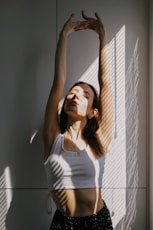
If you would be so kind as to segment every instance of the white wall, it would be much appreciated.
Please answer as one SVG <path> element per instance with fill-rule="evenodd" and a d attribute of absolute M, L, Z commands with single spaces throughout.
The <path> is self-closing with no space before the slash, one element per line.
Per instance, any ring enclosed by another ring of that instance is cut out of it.
<path fill-rule="evenodd" d="M 125 167 L 125 186 L 112 183 L 110 189 L 105 185 L 105 193 L 106 201 L 113 212 L 113 204 L 119 204 L 119 199 L 111 194 L 125 194 L 126 202 L 125 214 L 115 225 L 115 229 L 119 230 L 121 229 L 126 230 L 148 229 L 147 217 L 148 213 L 148 207 L 147 202 L 148 198 L 147 167 L 147 95 L 148 91 L 147 74 L 148 50 L 147 46 L 148 36 L 148 23 L 147 19 L 148 11 L 146 0 L 131 0 L 127 1 L 119 0 L 114 1 L 108 0 L 97 0 L 73 1 L 69 0 L 39 1 L 10 1 L 1 3 L 0 12 L 0 25 L 1 31 L 0 42 L 1 58 L 0 79 L 1 80 L 0 89 L 1 95 L 0 100 L 1 108 L 0 119 L 1 123 L 0 134 L 1 143 L 0 148 L 0 226 L 6 225 L 7 230 L 22 230 L 27 229 L 31 230 L 48 229 L 51 221 L 52 214 L 47 212 L 48 191 L 46 187 L 46 179 L 44 169 L 42 162 L 42 146 L 41 131 L 44 112 L 49 90 L 52 83 L 54 70 L 54 57 L 56 45 L 56 37 L 65 21 L 72 11 L 76 14 L 76 19 L 79 20 L 81 10 L 84 9 L 86 13 L 92 15 L 96 11 L 101 14 L 106 26 L 108 33 L 108 43 L 112 42 L 117 35 L 121 28 L 125 27 L 125 60 L 124 65 L 126 113 L 125 119 L 126 123 L 126 140 L 125 138 L 126 148 L 124 161 Z M 69 38 L 68 49 L 68 81 L 67 90 L 71 84 L 83 75 L 95 60 L 97 58 L 98 42 L 96 35 L 88 31 L 75 33 Z M 116 165 L 112 164 L 113 169 L 120 161 L 120 167 L 123 166 L 120 155 L 116 155 Z M 35 132 L 38 132 L 32 142 L 31 138 Z M 109 193 L 113 203 L 107 198 Z M 121 63 L 118 57 L 118 66 Z M 112 173 L 110 164 L 110 175 Z M 119 177 L 118 173 L 114 176 Z M 110 154 L 109 159 L 113 156 Z"/>

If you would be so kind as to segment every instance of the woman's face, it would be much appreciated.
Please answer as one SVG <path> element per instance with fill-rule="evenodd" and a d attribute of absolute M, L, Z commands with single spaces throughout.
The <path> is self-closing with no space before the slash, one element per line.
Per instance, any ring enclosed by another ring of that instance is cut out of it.
<path fill-rule="evenodd" d="M 93 107 L 92 109 L 94 94 L 91 88 L 86 84 L 80 84 L 75 86 L 69 91 L 69 92 L 66 97 L 66 100 L 64 106 L 65 113 L 71 116 L 75 117 L 79 119 L 89 117 L 89 118 L 92 116 L 93 112 Z"/>

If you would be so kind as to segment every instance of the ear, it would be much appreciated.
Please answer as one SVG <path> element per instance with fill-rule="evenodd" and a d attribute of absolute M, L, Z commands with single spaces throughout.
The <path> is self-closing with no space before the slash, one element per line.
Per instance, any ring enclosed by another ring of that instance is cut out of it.
<path fill-rule="evenodd" d="M 97 117 L 98 113 L 98 109 L 94 108 L 94 110 L 93 108 L 88 116 L 89 119 L 92 119 L 93 117 Z"/>

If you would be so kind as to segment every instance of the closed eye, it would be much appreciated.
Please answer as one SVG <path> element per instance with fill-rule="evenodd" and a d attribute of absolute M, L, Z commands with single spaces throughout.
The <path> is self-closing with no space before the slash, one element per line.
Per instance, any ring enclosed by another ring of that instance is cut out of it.
<path fill-rule="evenodd" d="M 86 94 L 83 95 L 83 96 L 88 99 L 89 99 L 89 96 Z"/>
<path fill-rule="evenodd" d="M 90 95 L 86 90 L 83 95 L 85 97 L 88 99 L 89 99 Z"/>

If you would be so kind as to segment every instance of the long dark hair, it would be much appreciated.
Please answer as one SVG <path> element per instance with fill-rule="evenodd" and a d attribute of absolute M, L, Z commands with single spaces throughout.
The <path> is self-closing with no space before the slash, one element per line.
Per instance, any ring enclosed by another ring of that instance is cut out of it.
<path fill-rule="evenodd" d="M 99 116 L 97 116 L 87 120 L 87 123 L 83 130 L 82 136 L 86 139 L 90 146 L 96 154 L 96 155 L 101 156 L 99 155 L 104 155 L 104 150 L 98 135 L 96 133 L 99 127 Z M 89 86 L 92 90 L 94 94 L 93 102 L 92 107 L 97 109 L 99 112 L 100 110 L 99 96 L 95 88 L 90 84 L 85 82 L 79 81 L 72 86 L 70 90 L 74 87 L 81 84 L 85 84 Z M 66 98 L 64 100 L 60 115 L 60 125 L 61 133 L 64 133 L 67 127 L 67 124 L 68 116 L 65 112 L 64 110 L 64 106 Z"/>

